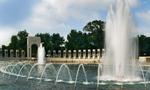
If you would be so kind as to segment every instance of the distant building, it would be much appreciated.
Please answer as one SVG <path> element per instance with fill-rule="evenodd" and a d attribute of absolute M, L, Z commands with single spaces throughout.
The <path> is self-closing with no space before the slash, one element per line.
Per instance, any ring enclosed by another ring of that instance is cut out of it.
<path fill-rule="evenodd" d="M 27 39 L 27 57 L 29 57 L 27 58 L 36 57 L 37 53 L 37 50 L 40 45 L 41 41 L 41 38 L 39 37 L 35 37 L 29 36 Z M 36 52 L 34 53 L 33 52 L 33 46 L 37 47 L 36 48 Z M 36 54 L 34 55 L 32 54 Z"/>

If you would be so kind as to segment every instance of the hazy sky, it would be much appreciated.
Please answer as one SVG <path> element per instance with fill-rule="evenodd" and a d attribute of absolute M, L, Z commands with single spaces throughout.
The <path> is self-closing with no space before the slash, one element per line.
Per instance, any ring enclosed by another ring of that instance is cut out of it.
<path fill-rule="evenodd" d="M 66 37 L 66 36 L 70 31 L 72 29 L 82 30 L 83 26 L 89 21 L 91 21 L 97 19 L 105 20 L 109 7 L 114 0 L 0 0 L 0 47 L 2 44 L 6 44 L 9 42 L 11 35 L 16 34 L 18 31 L 26 29 L 30 34 L 30 35 L 34 35 L 36 33 L 42 33 L 47 32 L 51 34 L 54 33 L 60 33 L 61 35 Z M 138 31 L 143 34 L 148 35 L 150 36 L 150 0 L 129 0 L 130 6 L 131 4 L 132 9 L 131 11 L 134 17 L 133 18 L 137 26 Z"/>

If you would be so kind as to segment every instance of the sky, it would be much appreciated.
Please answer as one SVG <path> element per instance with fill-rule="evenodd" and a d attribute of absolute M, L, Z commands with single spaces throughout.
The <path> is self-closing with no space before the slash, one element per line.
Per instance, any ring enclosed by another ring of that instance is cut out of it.
<path fill-rule="evenodd" d="M 68 33 L 70 33 L 71 29 L 73 29 L 82 30 L 85 25 L 90 21 L 95 20 L 101 20 L 106 21 L 107 11 L 108 13 L 109 8 L 115 0 L 0 0 L 0 47 L 4 44 L 8 44 L 12 35 L 16 35 L 18 31 L 20 31 L 26 29 L 30 36 L 34 35 L 37 33 L 45 33 L 47 32 L 51 34 L 54 33 L 60 33 L 60 35 L 66 37 Z M 133 16 L 133 21 L 134 19 L 139 34 L 143 34 L 149 36 L 150 36 L 150 29 L 149 31 L 150 25 L 150 0 L 128 0 L 129 3 L 131 7 L 131 12 Z"/>

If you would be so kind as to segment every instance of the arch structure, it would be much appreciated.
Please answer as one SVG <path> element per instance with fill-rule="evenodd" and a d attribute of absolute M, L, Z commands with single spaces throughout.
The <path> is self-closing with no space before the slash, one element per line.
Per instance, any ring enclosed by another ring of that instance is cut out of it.
<path fill-rule="evenodd" d="M 27 38 L 27 57 L 30 58 L 32 57 L 32 45 L 37 45 L 37 47 L 39 47 L 41 42 L 41 38 L 39 37 L 31 37 L 31 36 Z"/>

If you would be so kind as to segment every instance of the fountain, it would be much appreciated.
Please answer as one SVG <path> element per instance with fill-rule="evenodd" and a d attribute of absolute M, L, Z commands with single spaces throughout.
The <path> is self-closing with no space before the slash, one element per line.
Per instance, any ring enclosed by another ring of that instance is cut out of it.
<path fill-rule="evenodd" d="M 137 63 L 138 59 L 137 51 L 138 53 L 137 47 L 138 49 L 137 38 L 138 34 L 135 28 L 134 24 L 132 20 L 132 16 L 130 13 L 129 6 L 127 0 L 117 0 L 116 5 L 111 7 L 107 18 L 105 32 L 105 51 L 103 63 L 103 67 L 102 76 L 99 78 L 103 80 L 123 81 L 136 81 L 141 80 L 141 79 L 138 73 L 138 65 Z"/>
<path fill-rule="evenodd" d="M 3 66 L 5 67 L 0 68 L 0 70 L 3 74 L 3 77 L 9 76 L 9 78 L 13 78 L 10 76 L 14 76 L 16 81 L 17 80 L 21 78 L 25 78 L 28 83 L 29 83 L 33 82 L 37 80 L 41 83 L 39 84 L 48 87 L 46 86 L 50 86 L 53 87 L 49 89 L 52 89 L 61 86 L 66 86 L 68 87 L 63 90 L 72 90 L 74 87 L 80 90 L 97 90 L 101 89 L 106 90 L 110 90 L 110 88 L 114 90 L 119 90 L 123 88 L 126 90 L 130 89 L 131 90 L 140 90 L 148 88 L 150 89 L 150 84 L 149 86 L 150 80 L 150 72 L 149 67 L 144 67 L 144 70 L 142 65 L 138 64 L 138 52 L 137 48 L 138 48 L 137 36 L 138 34 L 135 28 L 134 24 L 132 20 L 132 16 L 129 9 L 130 9 L 129 5 L 126 0 L 117 0 L 116 5 L 111 7 L 109 12 L 108 15 L 105 30 L 105 52 L 102 58 L 103 60 L 102 65 L 101 63 L 92 65 L 80 64 L 63 64 L 45 63 L 45 50 L 41 43 L 38 49 L 38 62 L 34 64 L 20 63 L 9 65 Z M 89 88 L 91 89 L 86 89 L 87 86 L 91 87 Z M 62 88 L 58 89 L 54 89 L 57 90 L 62 90 Z M 79 57 L 81 52 L 79 50 Z M 81 88 L 79 87 L 84 87 L 85 89 Z M 42 88 L 44 90 L 48 90 L 43 88 Z M 70 55 L 71 51 L 69 51 Z M 133 86 L 133 88 L 130 87 Z M 70 87 L 72 88 L 67 88 Z"/>
<path fill-rule="evenodd" d="M 36 63 L 41 64 L 45 64 L 45 59 L 44 61 L 45 57 L 45 49 L 42 45 L 42 42 L 38 48 L 38 62 Z"/>

